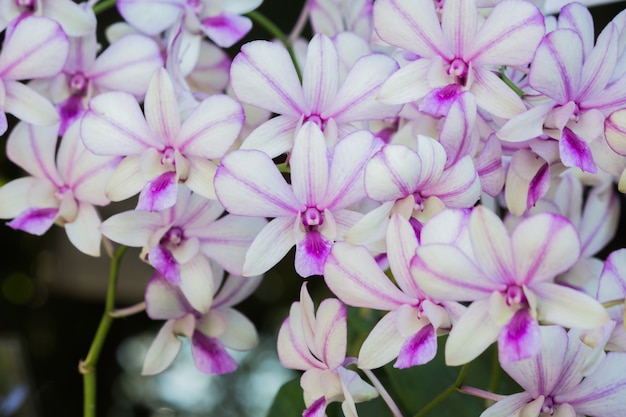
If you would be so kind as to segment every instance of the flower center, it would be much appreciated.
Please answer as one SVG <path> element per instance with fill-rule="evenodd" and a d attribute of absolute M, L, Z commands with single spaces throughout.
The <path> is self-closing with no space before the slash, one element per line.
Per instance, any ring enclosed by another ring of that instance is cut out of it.
<path fill-rule="evenodd" d="M 184 232 L 182 228 L 177 226 L 173 226 L 175 227 L 170 228 L 161 239 L 159 243 L 162 246 L 169 247 L 171 248 L 180 246 L 180 245 L 184 239 Z"/>
<path fill-rule="evenodd" d="M 302 222 L 308 232 L 309 231 L 316 230 L 318 226 L 322 225 L 324 220 L 323 221 L 323 216 L 321 212 L 317 208 L 313 207 L 308 207 L 302 214 Z"/>
<path fill-rule="evenodd" d="M 543 414 L 553 415 L 554 413 L 554 402 L 552 397 L 549 396 L 545 398 L 540 412 Z"/>
<path fill-rule="evenodd" d="M 456 57 L 450 64 L 448 71 L 448 74 L 455 77 L 456 83 L 464 86 L 466 84 L 469 67 L 464 61 Z"/>
<path fill-rule="evenodd" d="M 518 286 L 509 286 L 506 290 L 505 297 L 507 305 L 512 306 L 527 306 L 527 300 L 524 293 L 522 288 Z"/>
<path fill-rule="evenodd" d="M 324 131 L 327 124 L 327 120 L 323 119 L 320 115 L 314 114 L 312 114 L 304 118 L 304 122 L 310 122 L 314 123 L 319 126 L 322 131 Z"/>
<path fill-rule="evenodd" d="M 87 89 L 88 81 L 87 77 L 81 72 L 77 72 L 70 77 L 68 81 L 69 88 L 71 89 L 73 95 L 84 95 Z"/>
<path fill-rule="evenodd" d="M 24 12 L 35 12 L 36 0 L 16 0 L 15 2 L 18 7 L 19 8 Z"/>
<path fill-rule="evenodd" d="M 163 153 L 161 159 L 161 164 L 166 166 L 169 167 L 175 167 L 176 164 L 175 159 L 175 152 L 173 148 L 169 147 L 163 151 Z"/>

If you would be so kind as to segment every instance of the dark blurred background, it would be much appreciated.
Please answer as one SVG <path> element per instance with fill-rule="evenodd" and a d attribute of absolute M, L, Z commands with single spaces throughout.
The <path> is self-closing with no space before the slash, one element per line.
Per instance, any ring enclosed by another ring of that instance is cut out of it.
<path fill-rule="evenodd" d="M 0 371 L 0 397 L 0 416 L 39 417 L 78 416 L 82 414 L 82 377 L 77 371 L 79 361 L 86 356 L 103 310 L 108 272 L 108 257 L 95 259 L 81 254 L 69 244 L 63 230 L 56 226 L 43 237 L 32 236 L 0 225 Z M 281 383 L 297 375 L 280 367 L 275 352 L 275 337 L 291 303 L 298 299 L 302 280 L 292 270 L 293 252 L 278 268 L 267 274 L 261 286 L 252 297 L 239 306 L 240 310 L 255 323 L 262 336 L 260 349 L 237 356 L 241 369 L 234 374 L 220 377 L 205 376 L 194 369 L 188 345 L 184 345 L 178 358 L 169 370 L 155 377 L 141 377 L 140 372 L 145 352 L 162 323 L 149 320 L 144 313 L 114 321 L 98 365 L 98 415 L 107 417 L 182 416 L 262 416 Z M 125 307 L 142 301 L 144 289 L 152 270 L 138 260 L 139 249 L 132 248 L 123 259 L 116 306 Z M 267 0 L 258 10 L 270 18 L 288 33 L 297 19 L 303 1 Z M 626 6 L 624 1 L 592 9 L 599 29 Z M 9 180 L 24 175 L 1 154 L 0 159 L 0 179 Z M 243 42 L 254 39 L 267 39 L 269 34 L 256 27 L 245 40 L 230 50 L 234 56 Z M 313 278 L 309 289 L 318 295 L 324 292 L 323 281 Z M 116 10 L 102 14 L 101 22 L 119 20 Z M 123 205 L 113 205 L 105 210 L 103 217 L 122 210 Z M 623 224 L 614 246 L 624 247 Z"/>

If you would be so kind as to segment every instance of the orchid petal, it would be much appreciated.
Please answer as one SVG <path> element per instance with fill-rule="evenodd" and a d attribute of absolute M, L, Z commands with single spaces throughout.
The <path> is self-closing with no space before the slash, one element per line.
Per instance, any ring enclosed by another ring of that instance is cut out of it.
<path fill-rule="evenodd" d="M 371 308 L 382 310 L 392 310 L 403 304 L 411 304 L 415 302 L 414 298 L 403 293 L 389 281 L 367 250 L 363 247 L 340 242 L 335 244 L 326 262 L 324 270 L 324 278 L 331 291 L 347 304 L 353 306 Z"/>
<path fill-rule="evenodd" d="M 130 155 L 123 159 L 118 165 L 107 183 L 105 190 L 106 197 L 112 201 L 121 201 L 137 194 L 145 187 L 146 180 L 142 172 L 140 163 L 141 155 Z"/>
<path fill-rule="evenodd" d="M 457 56 L 461 55 L 471 47 L 475 41 L 474 39 L 478 24 L 478 11 L 475 0 L 446 0 L 449 2 L 444 5 L 441 25 L 444 36 L 447 42 L 451 45 L 455 55 Z"/>
<path fill-rule="evenodd" d="M 100 255 L 101 237 L 101 233 L 99 229 L 101 222 L 100 218 L 94 206 L 91 204 L 83 202 L 79 202 L 78 207 L 78 212 L 74 220 L 65 224 L 64 227 L 67 235 L 71 243 L 82 252 L 88 255 L 96 257 Z"/>
<path fill-rule="evenodd" d="M 152 75 L 156 69 L 162 65 L 162 57 L 158 46 L 154 40 L 139 34 L 128 34 L 108 46 L 98 57 L 94 63 L 85 74 L 99 90 L 114 90 L 126 92 L 138 97 L 143 97 L 146 93 Z"/>
<path fill-rule="evenodd" d="M 427 77 L 431 64 L 430 60 L 426 59 L 419 59 L 405 65 L 397 71 L 392 74 L 384 83 L 380 89 L 377 97 L 382 103 L 391 104 L 401 104 L 416 101 L 427 95 L 432 90 Z"/>
<path fill-rule="evenodd" d="M 156 245 L 148 252 L 148 260 L 153 267 L 164 277 L 173 284 L 178 285 L 180 284 L 180 264 L 170 251 L 160 245 Z"/>
<path fill-rule="evenodd" d="M 522 149 L 515 152 L 511 160 L 506 179 L 505 198 L 510 213 L 515 216 L 520 216 L 534 205 L 548 190 L 550 186 L 550 173 L 549 164 L 533 152 L 525 149 Z"/>
<path fill-rule="evenodd" d="M 347 346 L 347 311 L 345 306 L 338 299 L 326 299 L 320 303 L 316 315 L 314 334 L 315 336 L 315 351 L 320 359 L 331 369 L 337 368 L 341 365 L 345 358 Z"/>
<path fill-rule="evenodd" d="M 396 116 L 400 110 L 402 106 L 383 104 L 376 100 L 379 89 L 390 75 L 398 69 L 398 64 L 391 58 L 382 54 L 373 54 L 361 58 L 355 62 L 336 95 L 332 104 L 322 112 L 321 117 L 325 119 L 332 118 L 339 123 L 347 123 L 357 121 L 373 119 L 377 120 Z"/>
<path fill-rule="evenodd" d="M 510 1 L 498 3 L 491 12 L 486 20 L 469 44 L 463 56 L 466 61 L 473 61 L 475 66 L 525 65 L 530 62 L 537 46 L 545 33 L 544 18 L 540 11 L 531 2 L 520 0 L 510 0 Z"/>
<path fill-rule="evenodd" d="M 57 126 L 43 127 L 38 127 L 23 122 L 17 124 L 13 129 L 7 142 L 6 154 L 9 159 L 33 176 L 37 178 L 44 178 L 52 184 L 59 188 L 65 183 L 58 173 L 54 158 L 57 142 Z"/>
<path fill-rule="evenodd" d="M 511 234 L 512 250 L 515 256 L 516 283 L 529 285 L 544 281 L 551 280 L 557 275 L 567 270 L 578 260 L 580 253 L 580 242 L 578 234 L 573 226 L 566 218 L 550 213 L 541 213 L 526 219 L 519 224 Z"/>
<path fill-rule="evenodd" d="M 105 236 L 116 242 L 133 247 L 142 247 L 148 243 L 152 234 L 162 227 L 160 214 L 156 212 L 145 212 L 129 211 L 127 212 L 119 213 L 107 219 L 101 224 L 100 229 Z"/>
<path fill-rule="evenodd" d="M 309 207 L 315 207 L 325 194 L 329 179 L 329 163 L 327 153 L 326 141 L 320 128 L 315 124 L 307 121 L 298 132 L 295 138 L 290 160 L 292 185 L 295 196 Z"/>
<path fill-rule="evenodd" d="M 179 290 L 160 274 L 155 274 L 146 286 L 145 298 L 146 304 L 146 312 L 151 319 L 175 319 L 183 316 L 189 311 L 189 306 Z"/>
<path fill-rule="evenodd" d="M 160 175 L 147 183 L 140 193 L 138 203 L 136 209 L 138 210 L 159 211 L 171 207 L 176 203 L 178 182 L 176 172 L 172 171 L 168 171 Z"/>
<path fill-rule="evenodd" d="M 607 312 L 600 303 L 588 295 L 584 293 L 571 288 L 556 284 L 546 282 L 534 285 L 532 290 L 537 296 L 539 300 L 537 315 L 537 320 L 562 325 L 560 326 L 586 329 L 596 328 L 606 323 L 610 318 Z"/>
<path fill-rule="evenodd" d="M 142 375 L 152 375 L 157 374 L 165 370 L 173 361 L 178 354 L 182 343 L 174 333 L 175 320 L 168 320 L 161 329 L 147 351 L 142 370 Z"/>
<path fill-rule="evenodd" d="M 590 55 L 586 57 L 582 70 L 580 90 L 577 96 L 581 102 L 588 96 L 592 96 L 603 90 L 608 83 L 614 70 L 617 59 L 618 51 L 619 34 L 614 23 L 610 22 L 598 37 L 596 44 Z"/>
<path fill-rule="evenodd" d="M 469 89 L 475 96 L 477 106 L 496 116 L 508 119 L 523 113 L 526 109 L 520 97 L 496 75 L 485 68 L 478 67 L 473 69 L 474 77 L 474 81 Z"/>
<path fill-rule="evenodd" d="M 485 299 L 473 302 L 458 321 L 454 324 L 446 342 L 445 351 L 446 364 L 449 366 L 455 366 L 467 363 L 475 358 L 497 339 L 500 329 L 491 318 L 489 311 L 489 300 Z"/>
<path fill-rule="evenodd" d="M 386 314 L 376 325 L 370 332 L 361 346 L 358 357 L 358 367 L 362 369 L 373 369 L 381 367 L 388 363 L 397 357 L 404 343 L 404 339 L 400 334 L 397 328 L 396 323 L 397 309 Z"/>
<path fill-rule="evenodd" d="M 406 340 L 400 350 L 397 361 L 394 365 L 395 368 L 402 369 L 424 364 L 430 362 L 435 356 L 437 352 L 437 336 L 434 328 L 431 324 L 427 324 L 414 335 Z"/>
<path fill-rule="evenodd" d="M 302 89 L 292 62 L 286 49 L 280 45 L 265 41 L 253 41 L 243 46 L 240 53 L 234 59 L 231 66 L 231 83 L 236 96 L 241 101 L 276 113 L 294 116 L 298 117 L 303 114 L 309 114 L 309 109 L 306 103 Z"/>
<path fill-rule="evenodd" d="M 323 364 L 311 354 L 304 335 L 302 323 L 302 312 L 300 302 L 292 303 L 289 315 L 282 324 L 278 334 L 277 347 L 277 351 L 280 362 L 286 368 L 302 370 L 308 370 L 312 368 L 322 368 Z"/>
<path fill-rule="evenodd" d="M 514 251 L 507 230 L 501 220 L 490 210 L 484 206 L 479 206 L 473 209 L 470 220 L 470 236 L 472 241 L 472 245 L 475 249 L 474 253 L 477 263 L 486 273 L 486 278 L 492 281 L 509 285 L 514 284 L 516 277 L 514 274 L 514 253 L 517 260 L 517 252 Z"/>
<path fill-rule="evenodd" d="M 562 135 L 559 141 L 559 149 L 562 163 L 566 166 L 571 167 L 577 167 L 584 171 L 594 174 L 597 173 L 597 169 L 590 147 L 586 142 L 566 126 L 563 130 Z"/>
<path fill-rule="evenodd" d="M 140 0 L 119 0 L 117 4 L 118 10 L 124 19 L 140 31 L 149 35 L 156 35 L 172 26 L 179 17 L 183 11 L 184 5 L 183 0 L 168 0 L 160 1 L 156 7 L 152 1 Z"/>
<path fill-rule="evenodd" d="M 31 88 L 21 83 L 14 81 L 4 80 L 4 85 L 6 92 L 5 100 L 2 107 L 5 112 L 12 114 L 22 121 L 32 124 L 47 126 L 53 125 L 59 121 L 59 117 L 55 108 L 47 99 Z"/>
<path fill-rule="evenodd" d="M 307 50 L 307 56 L 303 73 L 302 87 L 306 101 L 311 105 L 310 111 L 314 114 L 320 114 L 324 109 L 328 108 L 334 98 L 339 88 L 339 58 L 334 45 L 331 40 L 326 36 L 321 34 L 317 34 L 310 40 Z"/>
<path fill-rule="evenodd" d="M 418 154 L 412 150 L 402 145 L 392 145 L 385 145 L 382 149 L 372 156 L 365 169 L 365 186 L 368 196 L 373 199 L 379 201 L 385 201 L 396 200 L 408 196 L 414 192 L 417 184 L 422 179 L 420 176 L 421 172 L 422 160 Z"/>
<path fill-rule="evenodd" d="M 117 92 L 109 92 L 94 97 L 89 103 L 89 109 L 82 118 L 81 125 L 81 136 L 86 147 L 91 151 L 97 154 L 110 155 L 123 155 L 140 154 L 147 148 L 163 149 L 163 144 L 154 135 L 146 122 L 136 99 L 127 93 Z"/>
<path fill-rule="evenodd" d="M 31 194 L 33 189 L 36 189 L 38 183 L 44 181 L 47 186 L 51 188 L 51 193 L 54 193 L 56 187 L 51 186 L 47 181 L 31 177 L 22 177 L 9 182 L 0 187 L 0 201 L 3 201 L 0 205 L 0 218 L 7 219 L 17 217 L 31 206 Z"/>
<path fill-rule="evenodd" d="M 208 159 L 214 159 L 221 158 L 230 149 L 240 132 L 244 119 L 244 113 L 241 105 L 226 95 L 214 95 L 203 100 L 200 104 L 184 122 L 175 140 L 176 145 L 182 153 L 202 157 Z"/>
<path fill-rule="evenodd" d="M 537 321 L 531 315 L 529 309 L 524 308 L 517 311 L 506 325 L 500 331 L 498 338 L 498 350 L 500 362 L 504 364 L 530 358 L 534 356 L 539 352 L 541 344 L 541 338 Z"/>
<path fill-rule="evenodd" d="M 210 264 L 202 254 L 198 254 L 190 260 L 180 266 L 180 289 L 187 300 L 192 307 L 201 313 L 206 313 L 210 310 L 214 292 L 214 281 Z"/>
<path fill-rule="evenodd" d="M 209 337 L 198 331 L 193 333 L 192 342 L 192 352 L 196 368 L 200 371 L 206 374 L 224 374 L 232 372 L 237 369 L 237 363 L 226 350 L 217 338 Z"/>
<path fill-rule="evenodd" d="M 435 182 L 422 190 L 421 195 L 427 198 L 435 195 L 446 207 L 453 208 L 463 208 L 472 207 L 480 197 L 481 183 L 473 161 L 471 157 L 467 155 L 444 171 Z"/>
<path fill-rule="evenodd" d="M 416 297 L 422 296 L 422 292 L 418 287 L 411 273 L 411 260 L 415 255 L 418 244 L 414 231 L 408 221 L 398 214 L 393 214 L 388 225 L 386 237 L 388 261 L 395 280 L 402 291 L 409 295 Z"/>
<path fill-rule="evenodd" d="M 573 30 L 580 36 L 583 48 L 583 56 L 586 60 L 593 49 L 595 37 L 593 19 L 589 9 L 581 3 L 573 2 L 563 6 L 559 12 L 558 23 L 558 28 L 560 29 L 564 28 Z"/>
<path fill-rule="evenodd" d="M 11 32 L 5 32 L 5 39 L 0 56 L 0 77 L 5 80 L 32 79 L 51 77 L 56 75 L 62 70 L 69 53 L 69 44 L 67 36 L 57 22 L 47 18 L 28 16 L 17 23 Z"/>
<path fill-rule="evenodd" d="M 201 23 L 204 33 L 217 45 L 223 48 L 229 48 L 244 37 L 252 28 L 252 21 L 247 17 L 232 13 L 225 12 L 218 15 L 212 16 L 202 19 Z"/>
<path fill-rule="evenodd" d="M 156 133 L 161 139 L 163 143 L 170 146 L 174 144 L 173 140 L 179 131 L 181 124 L 179 111 L 173 84 L 167 71 L 163 68 L 158 68 L 152 76 L 149 84 L 144 103 L 144 108 L 146 121 L 152 132 Z"/>
<path fill-rule="evenodd" d="M 295 217 L 280 217 L 272 220 L 261 230 L 250 246 L 246 255 L 243 267 L 243 276 L 252 276 L 264 273 L 279 262 L 295 244 L 293 232 Z"/>
<path fill-rule="evenodd" d="M 533 398 L 526 392 L 522 392 L 506 396 L 494 404 L 481 413 L 480 417 L 516 417 L 520 416 L 520 411 L 524 410 L 526 405 L 532 402 Z M 540 408 L 543 404 L 544 399 L 541 397 L 538 405 L 537 408 Z M 528 416 L 538 415 L 538 412 L 534 414 L 529 413 Z"/>
<path fill-rule="evenodd" d="M 318 230 L 305 232 L 305 238 L 296 244 L 295 265 L 296 272 L 303 278 L 309 277 L 315 275 L 323 275 L 325 262 L 330 251 L 333 245 L 332 241 L 325 238 Z"/>
<path fill-rule="evenodd" d="M 28 233 L 40 236 L 44 234 L 54 223 L 59 213 L 59 209 L 55 207 L 48 208 L 31 208 L 22 213 L 6 225 L 16 230 L 22 230 Z"/>
<path fill-rule="evenodd" d="M 250 133 L 243 142 L 240 149 L 245 150 L 253 149 L 262 151 L 272 158 L 287 152 L 293 147 L 294 132 L 298 124 L 298 120 L 291 116 L 287 116 L 279 115 L 262 124 Z"/>
<path fill-rule="evenodd" d="M 217 195 L 222 205 L 232 214 L 252 216 L 268 216 L 272 217 L 285 216 L 292 216 L 299 211 L 304 211 L 304 206 L 296 197 L 270 158 L 262 152 L 253 150 L 239 150 L 229 154 L 222 159 L 214 180 Z"/>
<path fill-rule="evenodd" d="M 412 52 L 422 57 L 428 58 L 437 55 L 450 59 L 455 56 L 446 43 L 433 2 L 429 0 L 382 0 L 375 2 L 373 11 L 374 23 L 378 35 L 388 43 Z"/>

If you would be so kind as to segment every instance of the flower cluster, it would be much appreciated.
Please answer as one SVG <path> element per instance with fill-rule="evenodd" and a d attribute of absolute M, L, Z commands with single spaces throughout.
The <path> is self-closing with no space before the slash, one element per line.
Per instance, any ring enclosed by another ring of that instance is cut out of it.
<path fill-rule="evenodd" d="M 322 417 L 329 403 L 339 401 L 346 416 L 358 416 L 355 404 L 382 395 L 396 417 L 400 412 L 371 370 L 393 363 L 395 369 L 425 365 L 436 356 L 439 336 L 445 335 L 445 363 L 450 366 L 468 364 L 495 342 L 502 367 L 525 391 L 502 397 L 483 416 L 623 416 L 626 403 L 626 334 L 623 315 L 626 292 L 626 251 L 620 248 L 603 260 L 595 256 L 614 238 L 620 213 L 620 193 L 626 190 L 626 10 L 618 15 L 595 37 L 592 16 L 581 2 L 564 5 L 557 18 L 543 15 L 540 2 L 520 0 L 307 0 L 294 32 L 278 41 L 254 40 L 226 53 L 250 31 L 262 0 L 117 0 L 117 7 L 124 20 L 108 27 L 102 49 L 96 36 L 98 1 L 77 4 L 67 0 L 8 0 L 0 8 L 5 37 L 0 54 L 0 132 L 8 132 L 7 112 L 19 119 L 8 135 L 5 155 L 29 174 L 0 187 L 0 215 L 13 228 L 41 236 L 54 224 L 64 227 L 71 244 L 86 255 L 99 256 L 102 238 L 141 249 L 141 258 L 155 269 L 144 294 L 148 317 L 166 321 L 147 353 L 142 373 L 155 374 L 167 368 L 181 348 L 180 336 L 190 338 L 196 367 L 208 375 L 232 372 L 238 365 L 227 349 L 250 350 L 259 342 L 253 323 L 232 307 L 252 294 L 266 273 L 295 246 L 295 270 L 300 277 L 324 281 L 335 298 L 322 300 L 316 312 L 305 282 L 277 335 L 277 353 L 284 367 L 301 370 L 307 417 Z M 349 356 L 348 308 L 372 309 L 383 312 L 353 356 Z M 136 197 L 136 208 L 101 220 L 96 207 Z M 307 19 L 315 34 L 308 40 L 299 36 Z M 493 398 L 490 394 L 469 388 L 466 392 Z"/>

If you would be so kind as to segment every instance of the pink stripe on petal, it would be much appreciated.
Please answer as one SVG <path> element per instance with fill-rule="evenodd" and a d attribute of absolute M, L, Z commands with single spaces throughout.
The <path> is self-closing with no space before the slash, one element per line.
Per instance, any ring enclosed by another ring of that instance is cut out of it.
<path fill-rule="evenodd" d="M 224 48 L 229 48 L 244 37 L 252 29 L 252 22 L 249 18 L 230 13 L 222 13 L 218 15 L 205 18 L 201 21 L 204 33 L 217 45 Z"/>
<path fill-rule="evenodd" d="M 175 285 L 179 285 L 181 281 L 180 274 L 180 265 L 171 252 L 160 245 L 156 245 L 148 252 L 148 260 L 150 264 L 170 282 Z"/>
<path fill-rule="evenodd" d="M 559 142 L 559 149 L 562 163 L 568 167 L 577 167 L 584 171 L 589 172 L 593 174 L 597 173 L 597 167 L 594 161 L 591 150 L 587 143 L 570 129 L 566 127 L 563 130 L 561 138 Z"/>
<path fill-rule="evenodd" d="M 322 396 L 316 400 L 306 409 L 304 411 L 302 415 L 304 417 L 322 417 L 325 415 L 326 403 L 326 398 Z"/>
<path fill-rule="evenodd" d="M 541 337 L 537 321 L 532 317 L 529 308 L 518 310 L 507 325 L 501 329 L 498 338 L 498 346 L 499 358 L 501 363 L 509 363 L 533 357 L 539 353 L 541 346 Z"/>
<path fill-rule="evenodd" d="M 38 236 L 42 235 L 53 225 L 58 213 L 58 208 L 33 208 L 27 210 L 6 225 L 17 230 L 22 230 Z"/>
<path fill-rule="evenodd" d="M 451 84 L 443 87 L 431 90 L 422 100 L 419 106 L 419 110 L 435 117 L 445 116 L 449 113 L 450 108 L 462 92 L 462 86 L 457 84 Z"/>
<path fill-rule="evenodd" d="M 435 330 L 431 323 L 420 329 L 417 333 L 406 340 L 401 349 L 396 362 L 394 368 L 402 369 L 424 364 L 430 362 L 435 356 L 437 352 L 437 338 Z"/>
<path fill-rule="evenodd" d="M 218 339 L 209 337 L 198 331 L 195 331 L 192 338 L 192 352 L 196 368 L 200 371 L 206 374 L 224 374 L 232 372 L 237 369 L 237 363 L 222 345 Z"/>
<path fill-rule="evenodd" d="M 138 204 L 135 210 L 143 210 L 156 211 L 165 209 L 171 207 L 176 203 L 177 195 L 177 187 L 176 172 L 172 171 L 168 171 L 150 182 L 144 187 L 139 196 Z"/>

